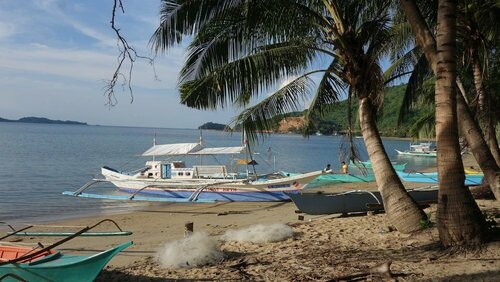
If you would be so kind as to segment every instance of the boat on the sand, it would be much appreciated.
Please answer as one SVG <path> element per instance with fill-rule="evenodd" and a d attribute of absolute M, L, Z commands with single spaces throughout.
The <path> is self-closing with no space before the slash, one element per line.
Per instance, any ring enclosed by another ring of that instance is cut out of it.
<path fill-rule="evenodd" d="M 352 183 L 371 182 L 375 181 L 374 173 L 365 174 L 367 175 L 357 174 L 352 174 L 334 173 L 331 174 L 327 174 L 319 176 L 308 184 L 307 188 L 313 188 L 321 186 L 333 185 L 343 183 Z"/>
<path fill-rule="evenodd" d="M 4 246 L 0 245 L 0 281 L 10 282 L 11 281 L 62 281 L 81 282 L 93 281 L 108 262 L 118 253 L 133 244 L 131 241 L 94 255 L 89 256 L 65 254 L 58 251 L 50 250 L 33 257 L 12 262 L 29 254 L 33 249 L 20 246 Z"/>
<path fill-rule="evenodd" d="M 106 222 L 112 222 L 121 230 L 115 222 L 109 219 L 104 219 L 91 226 L 87 226 L 58 241 L 47 246 L 39 244 L 33 247 L 24 246 L 9 242 L 0 242 L 0 281 L 69 281 L 73 282 L 86 281 L 94 281 L 100 272 L 104 267 L 113 257 L 126 248 L 132 245 L 132 241 L 127 242 L 102 252 L 89 256 L 68 254 L 57 251 L 56 247 L 84 234 Z M 20 229 L 16 229 L 7 224 L 13 231 L 0 238 L 0 241 L 12 236 L 16 236 L 33 226 L 30 225 Z"/>
<path fill-rule="evenodd" d="M 401 179 L 408 182 L 431 183 L 438 183 L 438 172 L 405 172 L 397 171 L 397 173 Z M 483 174 L 466 174 L 464 184 L 467 185 L 481 185 L 483 178 Z"/>
<path fill-rule="evenodd" d="M 290 195 L 289 196 L 300 211 L 312 215 L 318 215 L 335 214 L 375 211 L 384 210 L 381 197 L 380 192 L 373 192 L 362 190 L 354 190 L 340 193 L 305 193 Z M 416 200 L 420 204 L 427 204 L 437 202 L 438 194 L 438 189 L 434 187 L 427 187 L 425 188 L 408 190 L 409 195 Z"/>
<path fill-rule="evenodd" d="M 366 161 L 354 162 L 350 161 L 349 166 L 349 167 L 354 168 L 363 168 L 372 169 L 373 167 L 371 161 Z M 395 170 L 404 171 L 406 167 L 406 163 L 403 163 L 391 162 L 392 165 Z"/>
<path fill-rule="evenodd" d="M 483 173 L 480 169 L 476 169 L 472 167 L 470 168 L 464 168 L 464 172 L 467 174 L 472 174 L 483 175 Z"/>

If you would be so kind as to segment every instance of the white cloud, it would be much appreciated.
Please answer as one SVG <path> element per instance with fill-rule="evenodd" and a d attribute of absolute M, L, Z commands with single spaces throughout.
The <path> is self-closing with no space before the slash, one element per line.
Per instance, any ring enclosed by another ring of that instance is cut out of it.
<path fill-rule="evenodd" d="M 10 23 L 0 22 L 0 39 L 4 39 L 7 38 L 16 33 L 16 29 L 15 25 Z"/>
<path fill-rule="evenodd" d="M 117 64 L 117 59 L 118 51 L 116 54 L 93 51 L 51 48 L 34 42 L 31 46 L 36 46 L 35 48 L 23 47 L 12 48 L 0 47 L 0 68 L 37 73 L 45 75 L 49 74 L 73 79 L 87 81 L 93 83 L 108 79 L 112 76 Z M 132 77 L 133 86 L 138 86 L 146 88 L 175 88 L 177 84 L 177 79 L 182 59 L 175 55 L 183 52 L 179 50 L 174 50 L 172 56 L 159 58 L 156 67 L 156 71 L 162 83 L 155 81 L 152 67 L 145 61 L 137 60 L 134 66 Z M 128 73 L 128 65 L 124 65 L 122 72 Z"/>

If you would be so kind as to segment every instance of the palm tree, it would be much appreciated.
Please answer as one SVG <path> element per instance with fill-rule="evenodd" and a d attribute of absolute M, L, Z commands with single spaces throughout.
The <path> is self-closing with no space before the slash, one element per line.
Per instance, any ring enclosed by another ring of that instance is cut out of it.
<path fill-rule="evenodd" d="M 464 98 L 465 91 L 460 79 L 457 77 L 457 87 L 458 91 L 456 99 L 457 113 L 459 117 L 458 124 L 462 133 L 465 137 L 477 162 L 481 168 L 496 198 L 500 200 L 500 169 L 496 162 L 483 137 L 482 132 L 476 123 Z M 416 43 L 421 47 L 428 63 L 435 74 L 437 74 L 437 56 L 436 41 L 419 8 L 414 0 L 401 0 L 401 6 L 414 34 Z"/>
<path fill-rule="evenodd" d="M 247 107 L 236 119 L 248 133 L 269 129 L 273 117 L 299 108 L 301 100 L 313 95 L 309 107 L 305 113 L 306 128 L 310 128 L 312 124 L 345 94 L 350 102 L 354 97 L 358 100 L 360 126 L 389 221 L 401 232 L 411 232 L 421 228 L 420 222 L 426 217 L 406 191 L 394 170 L 384 149 L 375 121 L 375 114 L 382 98 L 383 78 L 379 63 L 385 47 L 391 36 L 389 32 L 389 1 L 303 1 L 297 0 L 213 1 L 199 1 L 165 2 L 162 11 L 162 22 L 151 40 L 156 51 L 163 51 L 173 44 L 180 42 L 185 35 L 195 34 L 186 63 L 181 73 L 180 86 L 182 103 L 198 109 L 213 109 L 231 104 Z M 285 76 L 289 80 L 284 86 L 253 106 L 248 107 L 259 95 L 277 86 Z M 318 84 L 314 83 L 315 75 L 320 77 Z"/>
<path fill-rule="evenodd" d="M 455 246 L 478 246 L 485 240 L 486 232 L 484 219 L 470 192 L 464 185 L 464 174 L 458 141 L 457 100 L 461 95 L 456 95 L 456 26 L 457 4 L 454 0 L 440 0 L 438 11 L 437 44 L 427 46 L 421 43 L 427 39 L 432 41 L 429 30 L 415 29 L 415 22 L 412 23 L 412 27 L 415 32 L 417 40 L 423 47 L 425 53 L 436 74 L 436 88 L 435 92 L 436 106 L 436 136 L 438 147 L 438 154 L 439 192 L 437 218 L 438 222 L 438 229 L 441 243 L 446 247 Z M 416 19 L 414 14 L 406 13 L 413 3 L 403 0 L 402 3 L 409 21 Z"/>
<path fill-rule="evenodd" d="M 495 1 L 466 1 L 460 5 L 459 22 L 459 29 L 464 48 L 464 55 L 471 64 L 473 75 L 473 82 L 476 92 L 477 105 L 476 110 L 477 116 L 483 130 L 485 139 L 498 166 L 500 166 L 500 150 L 496 136 L 494 123 L 490 106 L 491 94 L 486 90 L 484 82 L 485 74 L 483 71 L 483 65 L 488 65 L 488 58 L 487 54 L 494 43 L 498 41 L 498 37 L 500 34 L 498 19 L 496 15 L 498 15 L 499 9 L 496 5 Z"/>

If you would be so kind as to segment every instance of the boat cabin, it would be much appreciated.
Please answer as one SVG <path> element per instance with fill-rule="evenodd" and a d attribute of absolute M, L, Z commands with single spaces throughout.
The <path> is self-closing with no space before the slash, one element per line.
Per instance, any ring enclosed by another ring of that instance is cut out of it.
<path fill-rule="evenodd" d="M 436 151 L 436 147 L 430 142 L 421 142 L 423 143 L 414 144 L 410 144 L 410 152 L 423 153 L 427 153 Z"/>
<path fill-rule="evenodd" d="M 175 179 L 200 179 L 223 178 L 235 178 L 237 174 L 229 173 L 225 165 L 202 165 L 190 167 L 186 167 L 185 163 L 182 161 L 147 161 L 146 164 L 147 169 L 143 170 L 140 174 L 141 177 L 148 178 Z"/>
<path fill-rule="evenodd" d="M 198 157 L 214 155 L 238 155 L 245 151 L 245 146 L 229 147 L 204 147 L 199 143 L 178 143 L 174 144 L 169 144 L 155 145 L 142 154 L 142 156 L 152 156 L 153 160 L 146 162 L 146 168 L 139 172 L 138 177 L 142 178 L 165 179 L 179 179 L 177 180 L 214 178 L 217 179 L 237 178 L 237 173 L 229 173 L 225 165 L 203 165 L 187 167 L 183 161 L 169 161 L 165 160 L 161 161 L 155 160 L 155 157 L 161 156 L 165 157 L 192 156 L 198 156 Z"/>

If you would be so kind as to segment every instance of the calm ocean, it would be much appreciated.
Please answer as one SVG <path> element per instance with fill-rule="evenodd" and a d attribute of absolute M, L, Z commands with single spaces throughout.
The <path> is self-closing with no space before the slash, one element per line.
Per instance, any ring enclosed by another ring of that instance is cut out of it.
<path fill-rule="evenodd" d="M 198 142 L 200 133 L 198 130 L 184 129 L 166 129 L 96 126 L 7 123 L 0 123 L 0 221 L 15 222 L 36 222 L 59 218 L 75 217 L 115 211 L 146 204 L 142 203 L 117 202 L 75 198 L 61 195 L 66 190 L 74 191 L 93 178 L 99 176 L 101 166 L 107 166 L 125 171 L 142 167 L 147 158 L 138 156 L 152 145 L 152 134 L 156 131 L 157 143 L 179 143 Z M 331 163 L 334 169 L 339 169 L 339 150 L 343 139 L 339 136 L 312 136 L 306 139 L 298 135 L 272 135 L 253 150 L 261 154 L 255 158 L 259 164 L 257 170 L 262 173 L 272 171 L 274 166 L 279 170 L 294 172 L 304 172 L 323 169 L 327 163 Z M 407 169 L 417 169 L 434 165 L 436 160 L 425 158 L 407 158 L 398 160 L 394 149 L 405 150 L 409 148 L 409 141 L 384 140 L 384 144 L 392 161 L 408 162 Z M 203 131 L 203 139 L 207 146 L 239 146 L 242 138 L 237 134 L 231 135 L 225 132 Z M 361 139 L 357 139 L 362 156 L 365 160 L 367 156 Z M 114 186 L 100 185 L 94 192 L 110 190 Z"/>

